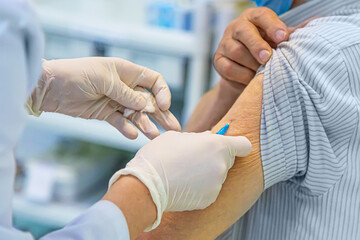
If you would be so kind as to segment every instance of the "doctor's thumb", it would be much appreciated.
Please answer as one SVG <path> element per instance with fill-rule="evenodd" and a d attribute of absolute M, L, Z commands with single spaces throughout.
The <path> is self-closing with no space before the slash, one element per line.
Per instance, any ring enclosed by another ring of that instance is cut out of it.
<path fill-rule="evenodd" d="M 234 156 L 240 157 L 244 157 L 250 154 L 251 152 L 252 145 L 251 143 L 246 137 L 242 136 L 221 136 L 225 138 L 223 139 L 226 143 L 228 146 L 230 151 L 236 155 Z"/>

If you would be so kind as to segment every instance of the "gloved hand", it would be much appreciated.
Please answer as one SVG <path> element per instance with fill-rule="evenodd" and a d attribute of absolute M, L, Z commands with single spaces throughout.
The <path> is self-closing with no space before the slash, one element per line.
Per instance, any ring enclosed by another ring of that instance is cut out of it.
<path fill-rule="evenodd" d="M 165 133 L 147 144 L 137 152 L 136 156 L 127 164 L 126 168 L 122 169 L 113 175 L 108 186 L 110 186 L 122 175 L 126 175 L 130 174 L 136 177 L 146 185 L 157 208 L 157 219 L 153 225 L 145 231 L 149 231 L 159 226 L 163 211 L 188 211 L 196 209 L 203 209 L 207 207 L 215 201 L 227 176 L 228 171 L 233 165 L 235 156 L 242 157 L 248 155 L 251 151 L 251 143 L 244 137 L 224 136 L 213 134 L 209 132 L 199 133 L 181 133 L 172 131 Z"/>
<path fill-rule="evenodd" d="M 151 104 L 155 103 L 157 111 L 152 113 L 154 117 L 164 129 L 180 131 L 180 125 L 176 119 L 168 110 L 171 103 L 171 93 L 164 79 L 159 73 L 119 58 L 107 58 L 93 57 L 87 58 L 46 61 L 43 62 L 43 74 L 27 103 L 27 107 L 30 113 L 39 117 L 42 111 L 49 112 L 57 112 L 76 117 L 91 119 L 105 120 L 115 127 L 125 136 L 132 139 L 136 138 L 138 134 L 137 131 L 122 114 L 126 108 L 138 111 L 143 110 L 151 100 Z M 142 132 L 150 138 L 158 136 L 159 132 L 154 124 L 151 122 L 146 114 L 142 114 L 141 123 L 132 121 Z M 155 101 L 152 96 L 145 98 L 141 91 L 135 91 L 134 87 L 149 88 L 155 95 Z"/>

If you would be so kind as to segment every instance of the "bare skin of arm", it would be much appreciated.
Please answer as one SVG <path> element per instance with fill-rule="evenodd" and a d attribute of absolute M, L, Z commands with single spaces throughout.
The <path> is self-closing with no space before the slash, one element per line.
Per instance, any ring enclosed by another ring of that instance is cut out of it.
<path fill-rule="evenodd" d="M 135 177 L 129 175 L 120 177 L 110 188 L 108 192 L 104 195 L 103 200 L 107 200 L 112 202 L 120 208 L 126 219 L 130 236 L 130 239 L 134 239 L 147 227 L 152 225 L 156 218 L 156 207 L 151 197 L 150 193 L 148 189 L 140 180 Z"/>
<path fill-rule="evenodd" d="M 203 210 L 192 211 L 188 212 L 169 212 L 164 215 L 161 225 L 156 229 L 149 233 L 144 233 L 139 239 L 154 239 L 159 240 L 164 239 L 170 239 L 174 240 L 181 239 L 205 239 L 214 239 L 229 227 L 242 216 L 247 212 L 250 207 L 254 204 L 261 194 L 263 190 L 263 175 L 260 152 L 260 130 L 262 99 L 262 85 L 263 75 L 257 75 L 251 82 L 233 105 L 229 111 L 211 131 L 216 132 L 228 122 L 232 121 L 231 125 L 226 135 L 242 135 L 247 137 L 252 143 L 252 152 L 249 156 L 242 158 L 237 158 L 234 165 L 230 171 L 218 198 L 215 203 Z"/>
<path fill-rule="evenodd" d="M 223 79 L 221 79 L 219 83 L 212 89 L 205 94 L 197 105 L 189 121 L 184 130 L 186 132 L 201 132 L 212 129 L 222 118 L 229 110 L 233 104 L 240 95 L 244 89 L 246 85 L 235 82 L 228 81 Z"/>

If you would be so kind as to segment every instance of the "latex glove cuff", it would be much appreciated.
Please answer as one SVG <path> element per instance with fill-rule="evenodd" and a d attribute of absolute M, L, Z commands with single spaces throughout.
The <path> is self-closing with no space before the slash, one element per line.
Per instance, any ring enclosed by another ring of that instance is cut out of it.
<path fill-rule="evenodd" d="M 113 183 L 117 181 L 121 176 L 126 175 L 132 175 L 138 178 L 148 189 L 151 195 L 153 201 L 156 206 L 157 210 L 157 217 L 155 221 L 151 226 L 147 227 L 144 231 L 147 232 L 151 231 L 157 227 L 158 227 L 161 221 L 162 215 L 167 205 L 167 195 L 164 186 L 160 177 L 157 173 L 155 169 L 148 163 L 148 169 L 151 169 L 151 173 L 139 170 L 138 168 L 127 167 L 116 172 L 111 178 L 109 182 L 109 189 Z M 147 162 L 146 159 L 143 159 L 144 162 Z M 141 156 L 136 156 L 137 159 Z"/>
<path fill-rule="evenodd" d="M 28 99 L 25 105 L 26 108 L 29 114 L 38 117 L 42 114 L 43 111 L 41 109 L 47 90 L 51 81 L 49 81 L 52 75 L 50 69 L 46 67 L 45 68 L 45 64 L 46 60 L 42 60 L 43 65 L 43 69 L 42 74 L 35 88 Z"/>

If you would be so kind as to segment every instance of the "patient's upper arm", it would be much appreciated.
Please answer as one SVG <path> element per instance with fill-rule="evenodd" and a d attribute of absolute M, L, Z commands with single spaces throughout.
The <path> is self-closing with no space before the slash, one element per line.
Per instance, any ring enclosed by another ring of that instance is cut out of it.
<path fill-rule="evenodd" d="M 258 75 L 245 90 L 228 113 L 214 128 L 213 132 L 217 131 L 228 122 L 232 121 L 229 129 L 226 135 L 242 135 L 247 137 L 252 143 L 252 151 L 250 155 L 244 158 L 237 158 L 232 169 L 229 172 L 218 199 L 209 207 L 204 210 L 178 213 L 166 213 L 159 228 L 143 236 L 143 239 L 214 239 L 231 225 L 250 208 L 260 195 L 263 190 L 263 176 L 260 155 L 259 137 L 261 116 L 262 90 L 262 79 L 263 75 Z"/>
<path fill-rule="evenodd" d="M 297 30 L 291 37 L 290 41 L 280 44 L 262 72 L 247 87 L 226 115 L 214 128 L 214 133 L 231 120 L 232 122 L 227 135 L 242 135 L 248 137 L 253 146 L 252 153 L 244 158 L 237 158 L 233 167 L 230 171 L 216 202 L 205 210 L 179 213 L 166 213 L 160 228 L 146 236 L 152 239 L 213 239 L 229 227 L 248 210 L 261 194 L 263 190 L 283 181 L 287 181 L 296 191 L 312 196 L 317 196 L 324 194 L 338 182 L 346 169 L 347 153 L 346 155 L 347 144 L 356 124 L 356 108 L 349 90 L 350 86 L 345 64 L 341 53 L 337 45 L 332 44 L 330 40 L 316 34 L 318 32 L 325 32 L 327 25 Z M 265 214 L 260 212 L 258 216 Z"/>

